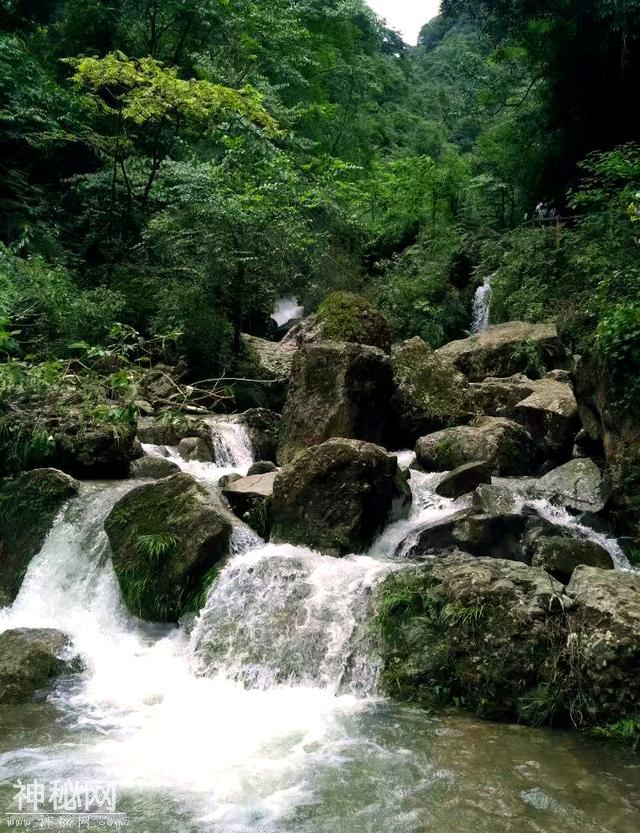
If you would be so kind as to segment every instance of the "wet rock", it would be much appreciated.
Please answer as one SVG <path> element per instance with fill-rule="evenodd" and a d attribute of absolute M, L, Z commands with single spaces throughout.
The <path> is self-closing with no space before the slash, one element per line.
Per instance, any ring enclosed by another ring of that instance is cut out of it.
<path fill-rule="evenodd" d="M 113 565 L 125 602 L 132 613 L 147 620 L 174 622 L 188 609 L 202 588 L 206 574 L 220 562 L 228 552 L 231 524 L 227 516 L 208 491 L 188 475 L 181 473 L 157 482 L 143 485 L 131 491 L 116 504 L 104 524 L 113 552 Z"/>
<path fill-rule="evenodd" d="M 327 554 L 340 556 L 366 550 L 388 521 L 408 515 L 411 503 L 411 494 L 406 478 L 398 468 L 397 459 L 373 444 L 349 439 L 333 439 L 302 452 L 275 476 L 272 501 L 273 539 L 311 547 Z"/>
<path fill-rule="evenodd" d="M 179 466 L 175 463 L 162 457 L 147 455 L 131 463 L 130 468 L 130 478 L 135 479 L 150 479 L 157 480 L 174 475 L 180 472 Z"/>
<path fill-rule="evenodd" d="M 418 437 L 454 424 L 469 421 L 471 414 L 469 384 L 464 376 L 452 369 L 451 365 L 437 356 L 428 344 L 418 337 L 393 346 L 392 358 L 394 390 L 390 422 L 387 429 L 387 444 L 391 447 L 401 447 L 413 445 Z"/>
<path fill-rule="evenodd" d="M 600 512 L 605 507 L 608 497 L 602 474 L 597 465 L 590 458 L 577 458 L 553 470 L 537 481 L 532 488 L 536 494 L 562 506 L 579 511 Z"/>
<path fill-rule="evenodd" d="M 393 389 L 391 361 L 377 348 L 347 343 L 329 342 L 309 345 L 300 349 L 294 360 L 286 403 L 283 414 L 277 460 L 281 464 L 291 461 L 299 451 L 334 437 L 350 438 L 376 443 L 382 440 Z"/>
<path fill-rule="evenodd" d="M 69 475 L 55 469 L 36 469 L 0 481 L 0 607 L 11 604 L 17 595 L 25 573 L 32 559 L 40 550 L 56 516 L 66 501 L 77 493 L 78 485 Z"/>
<path fill-rule="evenodd" d="M 570 455 L 576 433 L 579 428 L 578 409 L 570 379 L 560 372 L 549 373 L 544 379 L 532 383 L 533 392 L 515 406 L 515 418 L 525 426 L 534 439 L 544 450 L 545 455 L 557 459 L 565 458 Z"/>
<path fill-rule="evenodd" d="M 437 494 L 444 497 L 456 499 L 475 490 L 480 484 L 491 484 L 491 473 L 488 464 L 483 461 L 476 461 L 464 465 L 457 468 L 445 475 L 443 479 L 439 482 L 435 490 Z"/>
<path fill-rule="evenodd" d="M 286 381 L 289 376 L 294 356 L 298 348 L 287 339 L 280 342 L 269 341 L 255 336 L 243 334 L 242 339 L 246 346 L 265 380 Z"/>
<path fill-rule="evenodd" d="M 491 472 L 496 475 L 521 475 L 530 473 L 535 466 L 538 456 L 538 451 L 528 432 L 521 426 L 514 422 L 503 418 L 483 417 L 470 426 L 459 426 L 431 434 L 418 440 L 416 447 L 416 457 L 426 471 L 448 471 L 471 462 L 481 460 L 486 461 Z"/>
<path fill-rule="evenodd" d="M 455 368 L 463 373 L 473 382 L 479 382 L 489 377 L 508 377 L 527 370 L 534 355 L 537 362 L 549 370 L 556 368 L 567 369 L 570 364 L 570 358 L 558 335 L 555 324 L 533 324 L 515 321 L 489 327 L 481 332 L 463 340 L 451 342 L 438 350 L 437 355 L 452 363 Z"/>
<path fill-rule="evenodd" d="M 196 437 L 188 437 L 181 440 L 178 445 L 178 453 L 185 461 L 192 461 L 205 462 L 209 463 L 213 461 L 213 455 L 208 442 L 202 438 Z"/>
<path fill-rule="evenodd" d="M 228 485 L 242 479 L 242 475 L 234 472 L 223 476 L 219 479 L 218 483 L 219 489 L 224 489 Z"/>
<path fill-rule="evenodd" d="M 545 677 L 545 659 L 563 640 L 555 634 L 563 628 L 562 586 L 542 570 L 512 561 L 457 555 L 444 559 L 433 559 L 423 565 L 395 572 L 385 580 L 373 596 L 372 608 L 383 634 L 380 649 L 384 664 L 382 687 L 392 697 L 430 703 L 462 703 L 485 717 L 510 718 L 520 715 L 522 697 L 526 692 L 535 691 Z"/>
<path fill-rule="evenodd" d="M 457 523 L 468 516 L 469 510 L 463 509 L 445 518 L 429 522 L 413 530 L 410 534 L 398 547 L 394 556 L 399 559 L 420 560 L 433 555 L 444 555 L 450 553 L 455 547 L 454 530 Z"/>
<path fill-rule="evenodd" d="M 157 445 L 177 446 L 182 439 L 189 437 L 197 437 L 204 440 L 208 440 L 210 435 L 210 429 L 203 419 L 186 415 L 174 415 L 165 413 L 155 417 L 143 417 L 138 420 L 137 435 L 141 443 Z"/>
<path fill-rule="evenodd" d="M 66 657 L 69 650 L 69 640 L 65 634 L 53 629 L 24 629 L 7 630 L 0 634 L 0 704 L 4 705 L 29 702 L 56 677 L 66 673 L 80 670 L 81 664 Z"/>
<path fill-rule="evenodd" d="M 223 493 L 229 502 L 235 514 L 246 523 L 263 538 L 268 538 L 270 533 L 270 503 L 277 470 L 264 473 L 256 474 L 234 480 L 224 486 Z"/>
<path fill-rule="evenodd" d="M 240 415 L 239 420 L 246 430 L 252 447 L 254 459 L 258 461 L 271 461 L 276 459 L 281 420 L 281 415 L 265 408 L 253 408 Z"/>
<path fill-rule="evenodd" d="M 506 483 L 498 482 L 494 480 L 491 484 L 483 484 L 477 487 L 473 496 L 473 507 L 481 513 L 490 514 L 510 514 L 515 513 L 523 501 L 517 497 L 513 487 Z"/>
<path fill-rule="evenodd" d="M 516 374 L 508 378 L 487 377 L 484 381 L 470 384 L 470 395 L 476 412 L 484 415 L 502 417 L 514 419 L 516 405 L 533 393 L 534 382 L 522 374 Z"/>
<path fill-rule="evenodd" d="M 600 569 L 589 566 L 577 566 L 566 591 L 575 602 L 569 613 L 570 630 L 569 644 L 575 647 L 581 686 L 592 712 L 591 721 L 601 725 L 623 718 L 636 716 L 640 699 L 640 676 L 637 671 L 640 664 L 640 574 Z"/>
<path fill-rule="evenodd" d="M 249 469 L 246 476 L 265 474 L 272 472 L 277 472 L 278 468 L 275 463 L 268 461 L 261 461 L 253 464 Z"/>
<path fill-rule="evenodd" d="M 542 536 L 537 539 L 532 560 L 533 565 L 544 569 L 560 581 L 566 584 L 576 568 L 580 565 L 585 565 L 611 571 L 614 567 L 613 560 L 607 551 L 595 542 L 564 537 L 550 537 Z"/>
<path fill-rule="evenodd" d="M 517 514 L 493 515 L 478 515 L 470 514 L 457 521 L 453 529 L 453 539 L 458 549 L 476 556 L 497 558 L 525 562 L 525 557 L 522 548 L 522 538 L 527 526 L 527 517 Z"/>

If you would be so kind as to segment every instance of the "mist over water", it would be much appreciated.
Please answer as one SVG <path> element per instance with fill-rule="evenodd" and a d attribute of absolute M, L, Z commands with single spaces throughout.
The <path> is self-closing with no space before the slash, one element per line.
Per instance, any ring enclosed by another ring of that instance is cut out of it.
<path fill-rule="evenodd" d="M 0 812 L 12 802 L 14 780 L 88 779 L 118 784 L 119 806 L 132 833 L 175 831 L 337 833 L 452 831 L 463 833 L 564 833 L 568 831 L 632 833 L 640 796 L 640 776 L 621 755 L 593 751 L 581 738 L 485 723 L 455 715 L 437 717 L 386 702 L 377 695 L 378 665 L 367 613 L 371 591 L 390 571 L 403 568 L 395 555 L 398 546 L 418 525 L 447 516 L 463 505 L 434 495 L 439 476 L 412 473 L 414 507 L 410 518 L 388 528 L 368 552 L 337 560 L 299 546 L 265 544 L 239 521 L 233 533 L 232 552 L 198 619 L 189 627 L 154 626 L 129 616 L 122 602 L 102 523 L 116 502 L 139 482 L 85 484 L 56 521 L 39 555 L 32 561 L 15 605 L 0 611 L 0 630 L 16 627 L 56 627 L 68 633 L 87 667 L 82 675 L 60 682 L 46 704 L 12 708 L 0 721 Z M 216 463 L 186 463 L 174 449 L 151 445 L 146 452 L 168 456 L 212 489 L 223 472 L 247 470 L 252 455 L 244 429 L 235 423 L 217 424 Z"/>
<path fill-rule="evenodd" d="M 293 319 L 301 318 L 304 313 L 304 308 L 298 302 L 296 298 L 292 297 L 285 297 L 280 299 L 276 302 L 272 316 L 278 326 L 282 326 Z"/>

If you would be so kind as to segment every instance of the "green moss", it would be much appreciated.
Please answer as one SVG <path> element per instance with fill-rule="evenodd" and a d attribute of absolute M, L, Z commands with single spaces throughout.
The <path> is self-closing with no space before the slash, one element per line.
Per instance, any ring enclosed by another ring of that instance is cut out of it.
<path fill-rule="evenodd" d="M 328 296 L 318 309 L 318 318 L 322 326 L 323 339 L 335 341 L 352 342 L 377 347 L 388 352 L 391 346 L 392 336 L 389 324 L 385 316 L 360 295 L 346 292 L 335 292 Z"/>

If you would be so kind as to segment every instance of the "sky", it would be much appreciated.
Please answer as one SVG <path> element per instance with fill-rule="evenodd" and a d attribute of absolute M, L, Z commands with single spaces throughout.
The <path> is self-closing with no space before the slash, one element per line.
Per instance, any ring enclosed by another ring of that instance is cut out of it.
<path fill-rule="evenodd" d="M 418 34 L 424 24 L 439 13 L 440 0 L 367 0 L 370 6 L 382 17 L 386 18 L 388 24 L 402 34 L 405 41 L 413 45 L 416 45 Z"/>

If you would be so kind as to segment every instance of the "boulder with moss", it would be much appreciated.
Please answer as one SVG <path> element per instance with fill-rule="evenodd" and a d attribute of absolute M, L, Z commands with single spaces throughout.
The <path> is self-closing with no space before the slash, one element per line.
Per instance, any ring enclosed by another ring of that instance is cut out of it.
<path fill-rule="evenodd" d="M 387 431 L 387 446 L 398 448 L 413 445 L 419 436 L 450 426 L 469 421 L 472 411 L 469 384 L 464 376 L 453 369 L 449 363 L 440 359 L 427 343 L 417 337 L 392 347 L 392 358 L 394 393 L 391 405 L 391 416 Z"/>
<path fill-rule="evenodd" d="M 517 476 L 532 473 L 539 458 L 539 452 L 529 433 L 519 424 L 503 418 L 483 417 L 468 426 L 458 426 L 433 433 L 419 439 L 416 445 L 416 454 L 419 464 L 427 471 L 448 471 L 475 461 L 486 461 L 492 474 L 502 476 Z"/>
<path fill-rule="evenodd" d="M 174 622 L 191 609 L 201 593 L 203 585 L 227 554 L 232 526 L 228 515 L 208 491 L 189 475 L 181 473 L 165 479 L 135 488 L 118 501 L 105 521 L 105 527 L 113 553 L 113 564 L 127 608 L 135 615 L 151 621 Z"/>
<path fill-rule="evenodd" d="M 299 451 L 334 437 L 340 437 L 380 443 L 384 435 L 393 389 L 391 361 L 383 352 L 373 347 L 347 343 L 327 342 L 301 347 L 294 360 L 286 404 L 283 413 L 279 439 L 278 462 L 282 464 L 291 461 Z"/>
<path fill-rule="evenodd" d="M 81 664 L 78 659 L 71 657 L 69 640 L 65 634 L 53 629 L 32 629 L 23 628 L 8 630 L 0 633 L 0 704 L 4 705 L 30 702 L 40 692 L 44 691 L 57 676 L 81 670 Z"/>
<path fill-rule="evenodd" d="M 434 704 L 463 704 L 484 717 L 503 718 L 528 717 L 522 710 L 528 695 L 533 696 L 546 677 L 548 656 L 560 654 L 566 632 L 562 601 L 562 586 L 542 570 L 516 562 L 454 554 L 445 559 L 433 559 L 422 565 L 395 572 L 381 584 L 373 599 L 373 613 L 380 630 L 380 650 L 383 660 L 382 689 L 392 697 Z"/>
<path fill-rule="evenodd" d="M 536 372 L 543 375 L 545 370 L 569 369 L 571 361 L 554 324 L 532 324 L 518 320 L 490 327 L 465 339 L 451 342 L 436 351 L 438 356 L 449 362 L 472 382 L 480 382 L 489 377 L 509 377 L 515 374 Z"/>
<path fill-rule="evenodd" d="M 0 607 L 12 603 L 20 588 L 25 573 L 32 559 L 40 550 L 56 516 L 66 501 L 77 493 L 77 483 L 68 475 L 55 469 L 36 469 L 0 481 Z"/>
<path fill-rule="evenodd" d="M 564 584 L 568 583 L 575 569 L 581 565 L 596 567 L 605 570 L 614 570 L 614 564 L 611 556 L 608 551 L 594 541 L 571 538 L 564 536 L 543 536 L 536 537 L 532 559 L 533 566 L 540 566 Z"/>
<path fill-rule="evenodd" d="M 411 492 L 405 475 L 398 467 L 397 459 L 378 446 L 369 443 L 346 439 L 333 439 L 302 452 L 276 475 L 272 494 L 272 536 L 274 540 L 304 545 L 330 555 L 341 556 L 365 551 L 389 521 L 408 515 L 411 504 Z"/>

